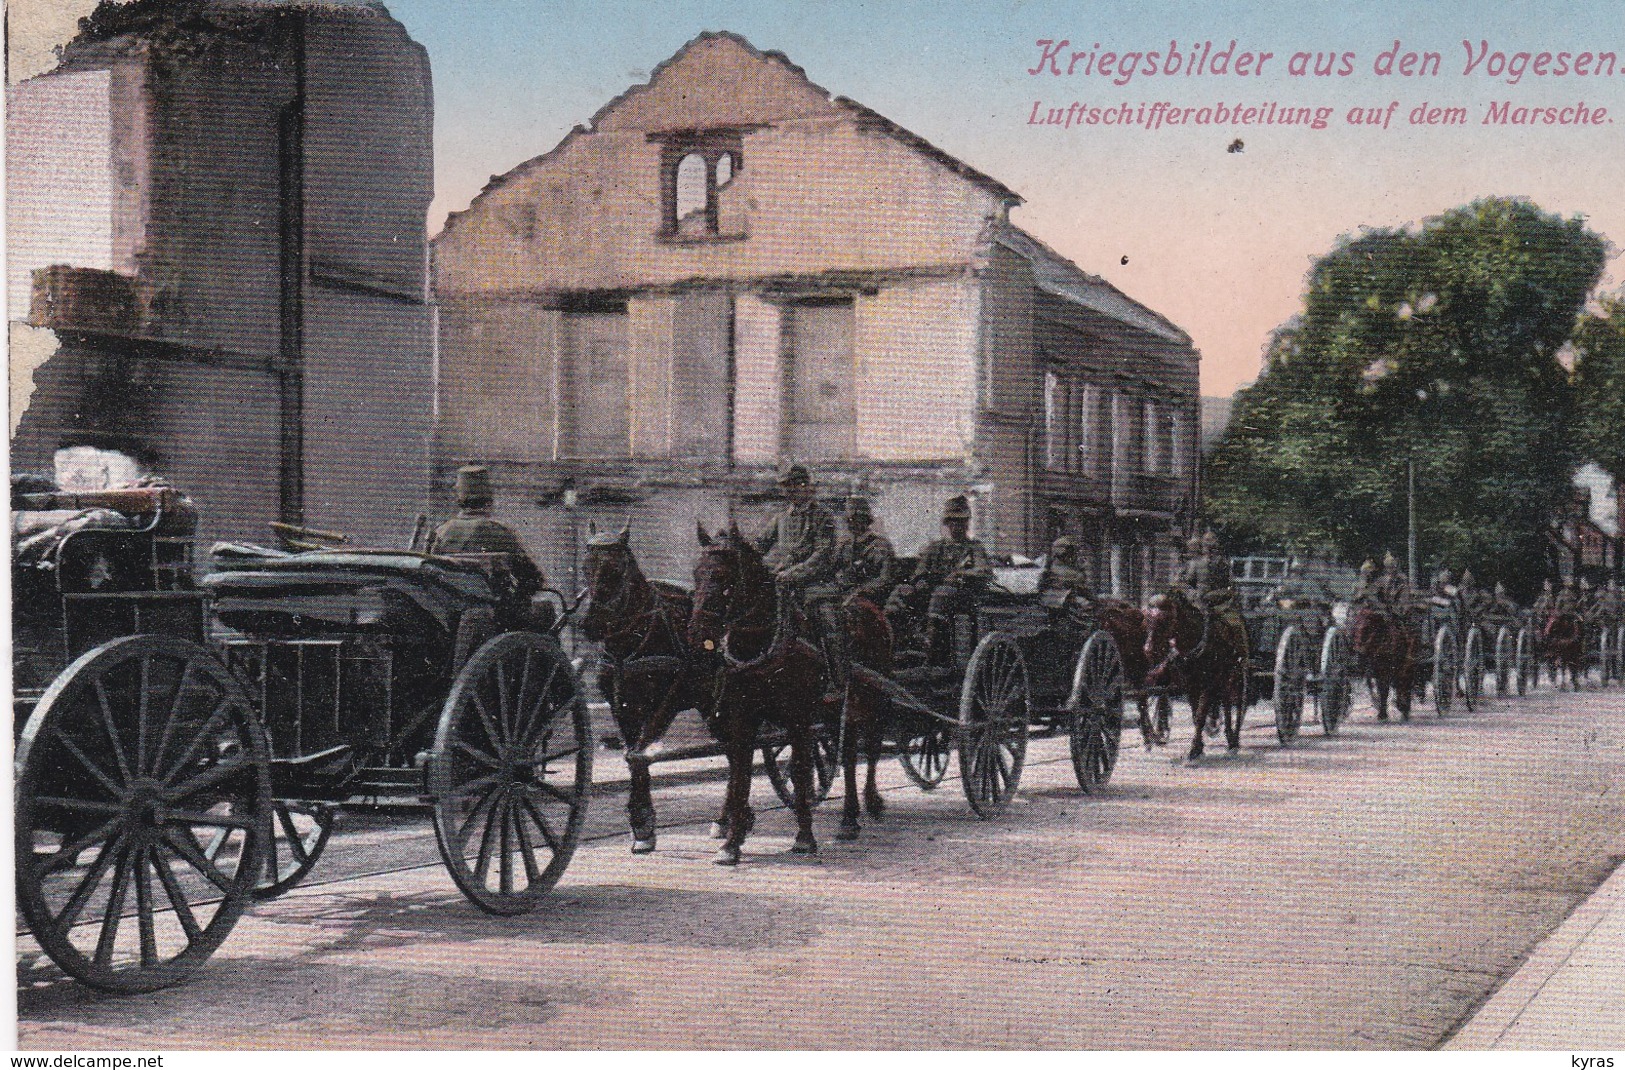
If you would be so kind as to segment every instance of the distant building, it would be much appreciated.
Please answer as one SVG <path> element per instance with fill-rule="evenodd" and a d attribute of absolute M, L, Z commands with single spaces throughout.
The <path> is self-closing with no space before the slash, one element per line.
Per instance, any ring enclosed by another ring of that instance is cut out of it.
<path fill-rule="evenodd" d="M 404 543 L 426 495 L 433 402 L 432 341 L 427 297 L 425 217 L 432 192 L 432 92 L 428 55 L 378 3 L 331 0 L 140 0 L 99 6 L 50 72 L 8 90 L 8 298 L 14 375 L 13 471 L 45 471 L 87 449 L 124 453 L 194 495 L 206 535 L 264 540 L 274 519 L 351 532 L 363 541 Z"/>
<path fill-rule="evenodd" d="M 583 520 L 633 524 L 635 544 L 653 574 L 684 579 L 694 551 L 694 521 L 754 523 L 771 498 L 775 472 L 791 461 L 806 463 L 831 499 L 860 490 L 904 553 L 938 533 L 941 506 L 949 494 L 972 494 L 978 532 L 1000 552 L 1038 554 L 1063 530 L 1081 536 L 1098 587 L 1133 597 L 1167 578 L 1195 499 L 1199 357 L 1184 332 L 1009 223 L 1015 192 L 858 103 L 823 91 L 782 54 L 760 51 L 731 33 L 699 36 L 550 151 L 496 179 L 433 243 L 440 377 L 437 485 L 462 461 L 485 460 L 497 470 L 506 504 L 550 571 L 571 570 Z"/>
<path fill-rule="evenodd" d="M 1568 507 L 1553 526 L 1551 533 L 1552 549 L 1562 575 L 1584 575 L 1600 580 L 1604 577 L 1625 575 L 1625 509 L 1621 502 L 1616 481 L 1597 465 L 1587 463 L 1575 475 Z"/>

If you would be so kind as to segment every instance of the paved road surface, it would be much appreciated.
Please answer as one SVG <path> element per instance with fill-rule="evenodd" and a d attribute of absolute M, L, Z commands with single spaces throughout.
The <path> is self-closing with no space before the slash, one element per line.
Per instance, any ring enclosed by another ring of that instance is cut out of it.
<path fill-rule="evenodd" d="M 1257 710 L 1240 754 L 1179 765 L 1187 724 L 1168 751 L 1127 750 L 1105 797 L 1078 796 L 1062 740 L 1034 743 L 1016 805 L 993 823 L 971 817 L 955 782 L 925 796 L 887 769 L 889 814 L 856 845 L 833 841 L 834 810 L 819 812 L 825 852 L 816 860 L 786 855 L 794 827 L 783 810 L 765 812 L 738 870 L 715 868 L 703 826 L 721 786 L 709 782 L 667 787 L 656 797 L 668 821 L 657 855 L 632 859 L 620 834 L 621 798 L 599 799 L 591 828 L 606 836 L 582 848 L 548 910 L 516 920 L 480 916 L 432 863 L 375 877 L 343 875 L 433 861 L 426 825 L 367 824 L 334 841 L 316 884 L 254 910 L 194 983 L 148 997 L 107 998 L 36 969 L 19 995 L 20 1043 L 27 1048 L 350 1047 L 609 1047 L 1426 1048 L 1439 1044 L 1625 855 L 1625 696 L 1617 690 L 1499 702 L 1478 713 L 1379 726 L 1364 709 L 1336 740 L 1319 739 L 1312 725 L 1295 748 L 1282 750 Z"/>

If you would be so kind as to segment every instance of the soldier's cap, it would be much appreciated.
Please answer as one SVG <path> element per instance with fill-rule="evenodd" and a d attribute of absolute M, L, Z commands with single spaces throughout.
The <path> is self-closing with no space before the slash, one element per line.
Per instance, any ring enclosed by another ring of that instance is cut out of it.
<path fill-rule="evenodd" d="M 1198 535 L 1194 535 L 1186 540 L 1186 548 L 1188 552 L 1197 553 L 1203 548 L 1203 539 Z"/>
<path fill-rule="evenodd" d="M 478 465 L 466 465 L 457 470 L 455 484 L 455 496 L 458 504 L 489 504 L 493 497 L 493 488 L 490 472 L 487 467 Z"/>
<path fill-rule="evenodd" d="M 1383 558 L 1383 567 L 1386 569 L 1392 569 L 1397 567 L 1398 561 L 1392 551 L 1386 551 Z"/>
<path fill-rule="evenodd" d="M 1364 562 L 1360 568 L 1361 575 L 1366 575 L 1375 573 L 1378 567 L 1375 560 L 1368 558 Z"/>
<path fill-rule="evenodd" d="M 960 519 L 969 520 L 972 515 L 971 508 L 967 497 L 963 495 L 957 495 L 947 499 L 942 516 L 942 520 Z"/>
<path fill-rule="evenodd" d="M 811 484 L 810 474 L 805 466 L 798 464 L 792 464 L 784 470 L 778 480 L 778 484 L 785 487 L 794 486 L 807 486 Z"/>
<path fill-rule="evenodd" d="M 1217 549 L 1219 545 L 1219 539 L 1213 531 L 1209 530 L 1203 533 L 1201 542 L 1203 549 Z"/>
<path fill-rule="evenodd" d="M 850 519 L 862 519 L 873 520 L 873 512 L 867 499 L 860 496 L 850 496 L 846 502 L 846 516 Z"/>

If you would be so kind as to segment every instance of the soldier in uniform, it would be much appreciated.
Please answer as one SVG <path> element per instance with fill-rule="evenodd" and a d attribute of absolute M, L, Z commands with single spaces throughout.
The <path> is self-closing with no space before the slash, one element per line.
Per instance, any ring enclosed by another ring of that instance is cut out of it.
<path fill-rule="evenodd" d="M 1367 558 L 1359 569 L 1359 579 L 1351 600 L 1356 606 L 1371 607 L 1376 601 L 1376 585 L 1381 572 L 1376 560 Z"/>
<path fill-rule="evenodd" d="M 1580 610 L 1580 600 L 1575 578 L 1571 575 L 1564 579 L 1563 586 L 1556 596 L 1553 603 L 1553 612 L 1557 614 L 1577 614 Z"/>
<path fill-rule="evenodd" d="M 1068 535 L 1062 535 L 1053 541 L 1039 584 L 1040 591 L 1051 591 L 1064 592 L 1081 598 L 1090 603 L 1098 600 L 1090 586 L 1087 575 L 1079 563 L 1077 541 Z"/>
<path fill-rule="evenodd" d="M 1233 591 L 1231 585 L 1231 564 L 1229 558 L 1220 552 L 1217 536 L 1209 530 L 1199 539 L 1192 539 L 1187 545 L 1196 549 L 1198 556 L 1187 562 L 1178 582 L 1188 596 L 1198 604 L 1217 609 L 1228 607 L 1233 603 Z"/>
<path fill-rule="evenodd" d="M 1403 613 L 1411 608 L 1412 592 L 1408 579 L 1398 566 L 1398 562 L 1392 552 L 1386 552 L 1383 559 L 1381 575 L 1376 584 L 1375 591 L 1378 602 L 1386 608 L 1395 612 Z"/>
<path fill-rule="evenodd" d="M 427 551 L 435 555 L 490 554 L 503 555 L 504 568 L 499 571 L 498 583 L 503 587 L 503 614 L 511 625 L 545 629 L 552 624 L 551 613 L 544 614 L 532 604 L 532 598 L 545 587 L 543 575 L 512 528 L 491 516 L 494 494 L 489 468 L 469 464 L 456 473 L 455 494 L 458 514 L 435 529 L 429 541 Z"/>
<path fill-rule="evenodd" d="M 1508 619 L 1515 619 L 1518 614 L 1518 608 L 1509 595 L 1504 582 L 1497 580 L 1491 601 L 1491 611 L 1494 615 Z"/>
<path fill-rule="evenodd" d="M 855 496 L 848 498 L 845 519 L 848 532 L 838 540 L 833 557 L 833 575 L 828 582 L 812 585 L 805 592 L 805 603 L 819 623 L 827 659 L 831 669 L 830 694 L 833 698 L 845 690 L 849 669 L 845 627 L 840 611 L 856 599 L 864 599 L 878 607 L 884 605 L 894 580 L 895 554 L 890 539 L 872 530 L 873 515 L 867 499 Z"/>
<path fill-rule="evenodd" d="M 885 609 L 895 634 L 904 634 L 900 630 L 907 620 L 917 616 L 921 602 L 926 603 L 930 662 L 934 665 L 947 664 L 953 615 L 974 607 L 976 595 L 993 579 L 991 563 L 982 541 L 968 537 L 971 510 L 967 497 L 960 495 L 947 500 L 942 520 L 947 535 L 928 544 L 921 554 L 911 582 L 896 588 Z"/>
<path fill-rule="evenodd" d="M 790 465 L 779 480 L 779 485 L 787 501 L 770 525 L 755 541 L 755 548 L 764 555 L 764 563 L 780 584 L 795 591 L 802 591 L 810 586 L 827 581 L 833 573 L 836 544 L 836 524 L 830 512 L 818 502 L 807 469 L 800 464 Z"/>
<path fill-rule="evenodd" d="M 1539 623 L 1543 626 L 1555 608 L 1556 598 L 1553 581 L 1548 577 L 1543 582 L 1541 591 L 1533 603 L 1531 609 Z"/>
<path fill-rule="evenodd" d="M 1477 619 L 1493 611 L 1493 600 L 1485 590 L 1477 586 L 1475 578 L 1470 569 L 1464 569 L 1458 591 L 1458 600 L 1463 611 L 1471 619 Z"/>
<path fill-rule="evenodd" d="M 1450 568 L 1444 567 L 1437 573 L 1429 590 L 1429 599 L 1438 605 L 1456 607 L 1459 592 L 1454 574 Z"/>

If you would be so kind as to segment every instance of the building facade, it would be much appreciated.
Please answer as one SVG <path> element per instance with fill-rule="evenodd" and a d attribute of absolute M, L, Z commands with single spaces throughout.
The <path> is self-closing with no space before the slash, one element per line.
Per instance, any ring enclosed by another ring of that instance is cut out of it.
<path fill-rule="evenodd" d="M 427 54 L 379 4 L 330 0 L 138 0 L 99 6 L 50 73 L 19 83 L 8 94 L 8 299 L 13 351 L 12 470 L 46 472 L 71 451 L 107 450 L 136 457 L 143 469 L 173 481 L 198 502 L 204 536 L 266 541 L 273 519 L 350 533 L 359 542 L 405 545 L 427 493 L 433 413 L 433 370 L 425 221 L 432 190 L 432 90 Z"/>
<path fill-rule="evenodd" d="M 775 473 L 791 461 L 807 465 L 828 498 L 863 492 L 902 553 L 935 536 L 944 498 L 970 494 L 978 532 L 998 553 L 1038 555 L 1063 530 L 1082 537 L 1098 587 L 1136 598 L 1167 575 L 1195 499 L 1199 359 L 1186 334 L 1009 223 L 1018 194 L 863 106 L 817 87 L 782 54 L 759 51 L 734 34 L 703 34 L 546 153 L 493 180 L 467 211 L 453 215 L 433 244 L 439 380 L 438 487 L 466 460 L 489 462 L 499 475 L 504 515 L 518 524 L 550 575 L 573 574 L 584 523 L 632 524 L 634 544 L 652 575 L 686 580 L 696 523 L 754 525 L 771 503 Z"/>

